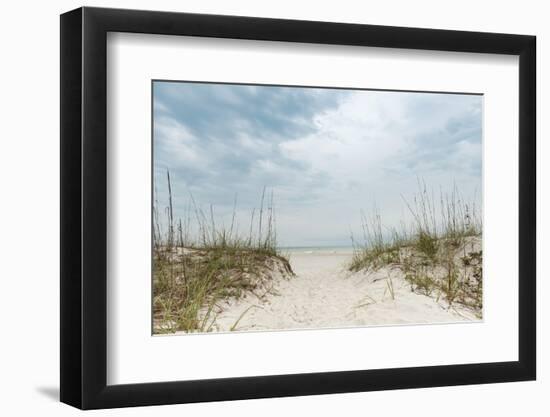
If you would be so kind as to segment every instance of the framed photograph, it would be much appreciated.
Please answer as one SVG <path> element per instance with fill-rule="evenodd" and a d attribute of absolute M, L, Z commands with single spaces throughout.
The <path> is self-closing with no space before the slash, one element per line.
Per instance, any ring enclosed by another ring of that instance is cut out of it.
<path fill-rule="evenodd" d="M 534 380 L 536 375 L 536 245 L 535 36 L 225 16 L 93 8 L 82 8 L 61 15 L 61 401 L 85 409 Z"/>

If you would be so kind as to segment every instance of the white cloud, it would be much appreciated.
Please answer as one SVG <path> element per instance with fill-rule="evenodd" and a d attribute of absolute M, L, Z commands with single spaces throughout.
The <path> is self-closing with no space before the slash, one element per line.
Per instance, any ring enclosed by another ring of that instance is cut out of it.
<path fill-rule="evenodd" d="M 332 99 L 332 90 L 308 90 L 305 96 L 295 89 L 281 89 L 265 98 L 269 113 L 263 107 L 257 116 L 249 100 L 256 100 L 262 105 L 262 87 L 244 86 L 227 90 L 212 84 L 204 98 L 193 89 L 194 101 L 187 104 L 188 112 L 179 118 L 159 114 L 155 120 L 155 145 L 159 152 L 156 168 L 162 164 L 174 171 L 174 177 L 181 195 L 186 187 L 191 187 L 202 204 L 216 203 L 220 216 L 231 212 L 235 193 L 239 195 L 239 224 L 246 224 L 252 207 L 257 206 L 262 188 L 266 186 L 274 189 L 278 219 L 278 235 L 283 245 L 344 244 L 348 242 L 350 229 L 358 230 L 360 209 L 370 209 L 376 201 L 385 220 L 394 226 L 407 214 L 401 196 L 412 196 L 419 176 L 436 189 L 450 189 L 455 183 L 467 197 L 481 189 L 481 98 L 476 96 L 362 91 L 335 91 Z M 208 108 L 214 119 L 192 129 L 195 101 L 199 109 Z M 312 113 L 309 107 L 316 100 L 327 102 Z M 232 105 L 230 116 L 225 114 L 225 107 L 229 101 Z M 217 108 L 210 98 L 214 96 L 220 104 Z M 263 125 L 269 127 L 269 134 L 261 130 Z M 284 122 L 291 120 L 292 129 Z M 288 112 L 289 104 L 295 110 Z"/>

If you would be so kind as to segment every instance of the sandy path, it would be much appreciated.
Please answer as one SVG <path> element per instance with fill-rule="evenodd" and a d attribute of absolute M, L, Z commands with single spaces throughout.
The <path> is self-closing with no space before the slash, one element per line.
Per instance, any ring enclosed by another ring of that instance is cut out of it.
<path fill-rule="evenodd" d="M 215 328 L 219 331 L 227 331 L 232 329 L 237 331 L 340 327 L 390 324 L 455 322 L 467 320 L 475 320 L 475 316 L 465 310 L 449 309 L 441 302 L 429 297 L 413 293 L 399 271 L 384 269 L 372 274 L 357 273 L 351 274 L 344 269 L 352 254 L 323 254 L 293 253 L 289 258 L 296 277 L 276 280 L 271 291 L 260 297 L 251 295 L 241 299 L 226 302 L 216 320 Z M 388 275 L 393 285 L 393 299 L 388 288 Z"/>

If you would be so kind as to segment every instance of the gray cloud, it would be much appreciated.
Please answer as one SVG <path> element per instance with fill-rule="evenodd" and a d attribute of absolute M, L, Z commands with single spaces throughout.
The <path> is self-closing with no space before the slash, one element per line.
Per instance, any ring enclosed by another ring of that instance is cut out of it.
<path fill-rule="evenodd" d="M 319 242 L 346 244 L 349 230 L 358 225 L 359 208 L 370 208 L 375 200 L 387 215 L 389 222 L 398 222 L 403 213 L 401 194 L 411 193 L 419 176 L 435 187 L 448 187 L 456 182 L 468 196 L 481 189 L 481 126 L 482 98 L 478 96 L 385 92 L 189 83 L 154 82 L 154 167 L 157 196 L 160 205 L 167 201 L 166 170 L 170 168 L 177 215 L 184 217 L 191 192 L 200 206 L 214 205 L 221 222 L 229 217 L 237 194 L 240 223 L 246 224 L 250 211 L 257 206 L 264 186 L 274 190 L 278 216 L 278 229 L 282 245 L 304 245 Z"/>

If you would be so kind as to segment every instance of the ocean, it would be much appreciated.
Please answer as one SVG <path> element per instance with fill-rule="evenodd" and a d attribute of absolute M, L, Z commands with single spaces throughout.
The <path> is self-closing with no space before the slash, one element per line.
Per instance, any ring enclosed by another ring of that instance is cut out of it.
<path fill-rule="evenodd" d="M 353 246 L 294 246 L 292 247 L 281 247 L 277 248 L 283 253 L 310 254 L 322 255 L 323 254 L 348 254 L 353 253 Z"/>

